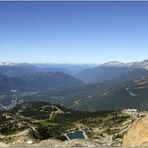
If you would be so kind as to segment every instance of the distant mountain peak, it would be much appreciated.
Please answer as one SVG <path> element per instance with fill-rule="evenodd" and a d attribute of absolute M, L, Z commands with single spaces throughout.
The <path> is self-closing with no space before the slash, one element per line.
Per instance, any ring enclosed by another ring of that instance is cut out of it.
<path fill-rule="evenodd" d="M 7 62 L 0 62 L 0 66 L 13 66 L 14 64 L 15 63 Z"/>
<path fill-rule="evenodd" d="M 145 65 L 148 65 L 148 59 L 145 60 L 141 62 L 141 63 Z"/>
<path fill-rule="evenodd" d="M 144 69 L 148 70 L 148 59 L 145 60 L 140 63 L 140 67 L 141 65 Z"/>
<path fill-rule="evenodd" d="M 125 66 L 125 64 L 121 62 L 117 61 L 110 61 L 110 62 L 103 64 L 106 66 L 117 66 L 119 67 L 122 66 L 120 67 Z"/>

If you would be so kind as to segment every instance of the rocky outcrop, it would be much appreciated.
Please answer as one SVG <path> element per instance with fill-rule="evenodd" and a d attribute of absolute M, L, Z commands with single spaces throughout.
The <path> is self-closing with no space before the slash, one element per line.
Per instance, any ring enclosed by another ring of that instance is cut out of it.
<path fill-rule="evenodd" d="M 40 147 L 49 146 L 56 146 L 61 147 L 59 146 L 68 147 L 79 147 L 83 146 L 86 147 L 90 146 L 94 146 L 96 145 L 89 140 L 83 139 L 85 140 L 80 139 L 82 140 L 78 139 L 76 139 L 68 141 L 64 141 L 64 142 L 58 140 L 50 139 L 48 140 L 44 140 L 40 142 L 37 146 L 42 146 Z"/>
<path fill-rule="evenodd" d="M 128 132 L 124 135 L 123 140 L 122 146 L 130 146 L 134 147 L 141 146 L 148 146 L 148 118 L 144 118 L 140 119 L 134 122 L 132 126 L 129 128 Z"/>

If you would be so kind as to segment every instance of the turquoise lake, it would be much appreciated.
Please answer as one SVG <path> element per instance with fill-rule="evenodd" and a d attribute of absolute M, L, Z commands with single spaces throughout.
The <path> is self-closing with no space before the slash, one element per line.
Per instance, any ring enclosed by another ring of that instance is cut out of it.
<path fill-rule="evenodd" d="M 84 134 L 83 136 L 83 131 L 74 131 L 76 132 L 71 132 L 66 135 L 70 138 L 68 139 L 85 139 Z"/>

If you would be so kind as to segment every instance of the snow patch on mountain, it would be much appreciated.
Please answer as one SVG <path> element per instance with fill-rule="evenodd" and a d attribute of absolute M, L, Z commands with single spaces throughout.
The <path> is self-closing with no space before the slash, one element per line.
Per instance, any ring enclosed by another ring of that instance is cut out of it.
<path fill-rule="evenodd" d="M 15 64 L 14 63 L 6 62 L 0 62 L 0 66 L 14 66 Z"/>
<path fill-rule="evenodd" d="M 126 66 L 126 64 L 118 61 L 113 61 L 103 64 L 106 66 L 114 66 L 121 67 Z"/>

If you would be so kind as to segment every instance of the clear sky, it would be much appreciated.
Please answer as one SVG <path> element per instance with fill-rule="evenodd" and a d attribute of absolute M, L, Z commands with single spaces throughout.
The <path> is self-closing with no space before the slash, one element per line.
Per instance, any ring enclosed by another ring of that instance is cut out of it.
<path fill-rule="evenodd" d="M 0 62 L 16 62 L 59 63 L 104 63 L 104 62 L 117 60 L 122 62 L 139 61 L 146 59 L 148 59 L 148 2 L 0 2 Z"/>

